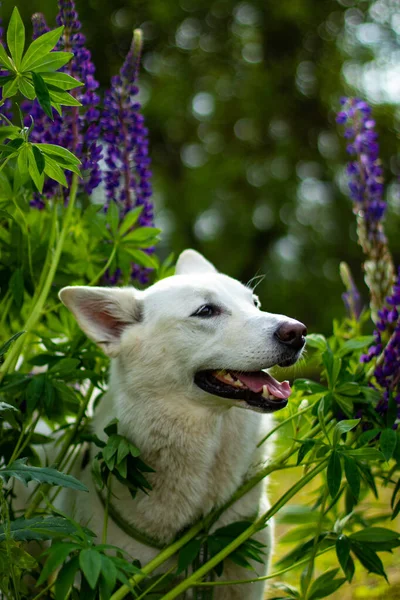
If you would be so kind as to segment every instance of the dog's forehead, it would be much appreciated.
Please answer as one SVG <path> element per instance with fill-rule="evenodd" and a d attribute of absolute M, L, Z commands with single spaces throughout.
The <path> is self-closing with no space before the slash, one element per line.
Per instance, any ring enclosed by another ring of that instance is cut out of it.
<path fill-rule="evenodd" d="M 179 307 L 198 302 L 219 302 L 228 304 L 234 302 L 235 304 L 242 302 L 248 304 L 252 297 L 252 291 L 236 280 L 222 274 L 216 273 L 203 273 L 205 274 L 183 275 L 176 275 L 162 280 L 156 283 L 146 290 L 143 296 L 145 305 L 153 307 L 165 305 L 166 302 L 171 307 Z"/>

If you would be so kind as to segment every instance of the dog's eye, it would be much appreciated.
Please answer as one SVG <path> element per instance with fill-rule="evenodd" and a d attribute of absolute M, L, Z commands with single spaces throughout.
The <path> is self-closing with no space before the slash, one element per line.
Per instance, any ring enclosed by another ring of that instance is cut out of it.
<path fill-rule="evenodd" d="M 205 318 L 211 317 L 217 314 L 218 314 L 219 311 L 217 307 L 211 304 L 206 304 L 197 309 L 191 316 L 193 316 Z"/>
<path fill-rule="evenodd" d="M 261 308 L 261 303 L 257 295 L 254 294 L 253 297 L 253 301 L 256 308 Z"/>

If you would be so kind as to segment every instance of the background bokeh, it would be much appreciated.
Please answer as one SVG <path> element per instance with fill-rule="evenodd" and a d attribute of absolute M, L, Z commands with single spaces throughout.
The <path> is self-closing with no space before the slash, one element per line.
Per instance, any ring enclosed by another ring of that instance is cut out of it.
<path fill-rule="evenodd" d="M 334 119 L 341 95 L 357 94 L 371 102 L 378 124 L 387 185 L 387 231 L 397 264 L 400 258 L 400 213 L 398 135 L 400 124 L 400 2 L 396 0 L 287 0 L 281 2 L 218 0 L 76 0 L 77 8 L 97 70 L 96 76 L 104 90 L 118 69 L 129 46 L 133 27 L 143 27 L 145 41 L 141 79 L 141 98 L 150 133 L 155 188 L 156 224 L 164 230 L 159 252 L 162 257 L 190 246 L 202 251 L 221 270 L 246 282 L 258 273 L 267 275 L 257 288 L 265 310 L 289 314 L 304 321 L 311 331 L 331 332 L 332 317 L 344 315 L 338 267 L 340 260 L 349 262 L 366 301 L 367 297 L 361 274 L 362 253 L 356 242 L 355 224 L 350 200 L 346 197 L 345 150 Z M 50 26 L 55 24 L 57 0 L 24 0 L 17 3 L 29 29 L 31 13 L 44 12 Z M 7 21 L 15 1 L 5 0 L 2 7 L 2 18 Z"/>

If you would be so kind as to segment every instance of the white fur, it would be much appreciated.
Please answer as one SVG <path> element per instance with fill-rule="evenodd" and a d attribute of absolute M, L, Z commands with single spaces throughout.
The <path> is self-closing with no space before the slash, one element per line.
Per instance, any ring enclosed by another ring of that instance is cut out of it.
<path fill-rule="evenodd" d="M 252 291 L 237 281 L 217 272 L 211 264 L 193 250 L 186 250 L 179 258 L 175 276 L 160 281 L 143 291 L 132 289 L 68 287 L 62 290 L 59 296 L 75 315 L 82 329 L 112 357 L 109 389 L 94 417 L 94 432 L 104 437 L 103 428 L 114 417 L 119 418 L 119 432 L 131 439 L 141 450 L 143 459 L 156 470 L 149 476 L 153 489 L 148 496 L 140 492 L 133 501 L 125 487 L 113 481 L 114 505 L 126 520 L 149 535 L 168 544 L 180 531 L 228 500 L 241 484 L 266 462 L 272 453 L 270 443 L 257 450 L 257 443 L 271 426 L 271 416 L 238 408 L 249 408 L 244 401 L 231 401 L 209 394 L 197 387 L 192 378 L 199 370 L 225 368 L 248 371 L 271 367 L 282 360 L 285 349 L 272 334 L 289 318 L 260 311 L 254 304 Z M 76 475 L 90 488 L 89 498 L 85 495 L 76 496 L 75 517 L 101 535 L 103 524 L 103 507 L 96 495 L 89 466 Z M 266 483 L 262 482 L 223 514 L 216 527 L 264 513 L 267 509 Z M 108 528 L 107 542 L 125 549 L 145 564 L 157 554 L 157 550 L 136 542 L 111 521 Z M 260 600 L 263 596 L 264 584 L 215 588 L 215 599 L 220 600 Z M 272 541 L 271 525 L 257 535 L 268 547 L 266 566 L 254 565 L 258 575 L 266 574 Z M 237 579 L 251 577 L 252 573 L 227 561 L 223 578 Z M 221 307 L 221 314 L 207 319 L 190 316 L 201 306 L 211 303 Z M 66 490 L 62 492 L 62 508 L 71 511 L 72 496 Z"/>

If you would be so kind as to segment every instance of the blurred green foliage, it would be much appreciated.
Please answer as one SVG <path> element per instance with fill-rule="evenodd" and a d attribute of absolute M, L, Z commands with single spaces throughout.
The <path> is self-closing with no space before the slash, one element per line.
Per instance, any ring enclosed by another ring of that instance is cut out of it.
<path fill-rule="evenodd" d="M 344 141 L 339 137 L 334 118 L 341 95 L 357 94 L 372 102 L 380 136 L 389 204 L 387 231 L 396 262 L 400 260 L 400 197 L 397 179 L 400 168 L 397 147 L 400 113 L 398 106 L 400 95 L 398 58 L 400 47 L 400 6 L 390 0 L 287 0 L 283 2 L 216 0 L 140 0 L 76 0 L 77 7 L 102 87 L 107 88 L 111 76 L 117 72 L 130 43 L 132 27 L 143 27 L 145 42 L 141 80 L 141 98 L 150 131 L 155 187 L 156 223 L 164 232 L 159 252 L 165 255 L 190 246 L 200 250 L 223 271 L 246 282 L 258 273 L 267 275 L 258 288 L 264 310 L 288 314 L 305 322 L 310 330 L 329 331 L 332 318 L 343 313 L 338 265 L 343 260 L 349 262 L 367 303 L 367 292 L 361 276 L 362 251 L 357 245 L 351 202 L 346 196 Z M 52 26 L 57 12 L 56 0 L 27 0 L 16 2 L 28 26 L 32 12 L 42 11 Z M 7 21 L 15 0 L 3 0 L 3 19 Z"/>

